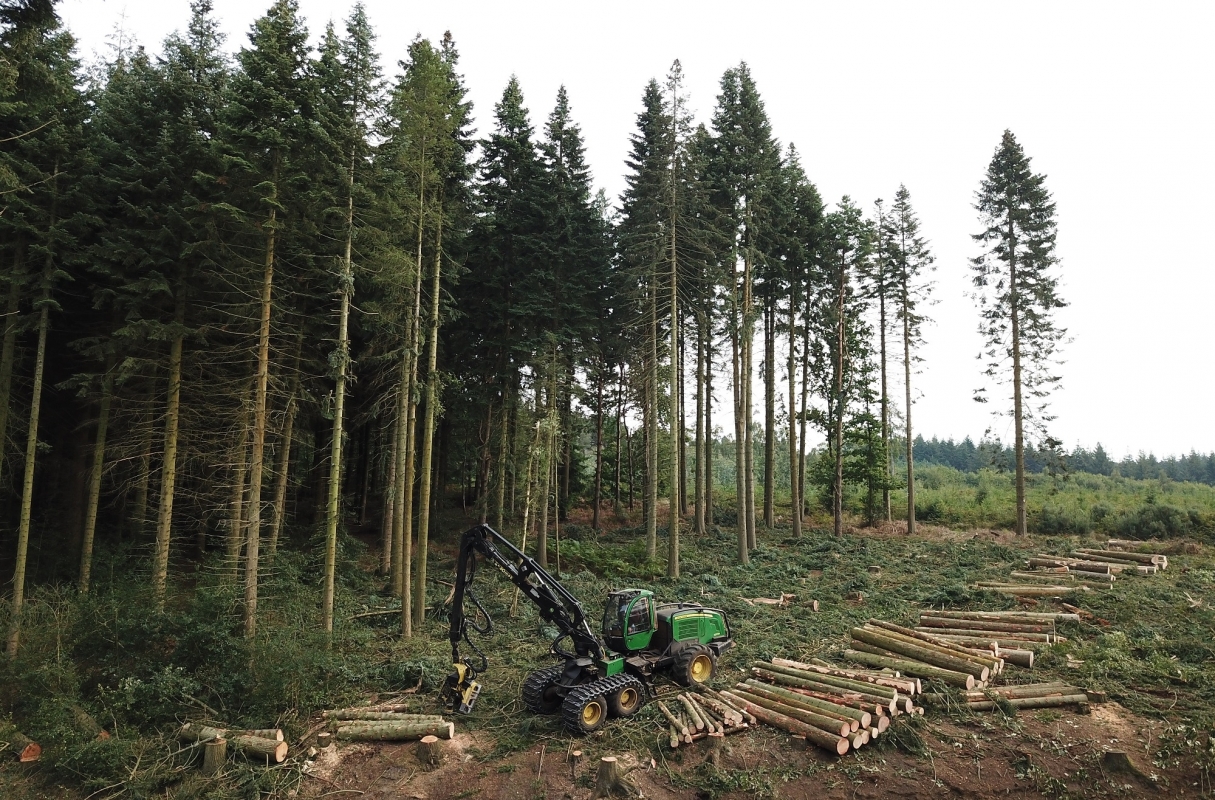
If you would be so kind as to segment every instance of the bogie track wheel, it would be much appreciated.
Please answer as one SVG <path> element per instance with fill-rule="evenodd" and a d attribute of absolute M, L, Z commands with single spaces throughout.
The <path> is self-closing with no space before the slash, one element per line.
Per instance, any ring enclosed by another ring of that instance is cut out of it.
<path fill-rule="evenodd" d="M 522 686 L 521 694 L 524 705 L 533 713 L 546 714 L 556 713 L 561 707 L 563 698 L 558 692 L 559 688 L 556 684 L 563 674 L 565 668 L 561 665 L 554 666 L 534 671 L 527 676 Z"/>
<path fill-rule="evenodd" d="M 715 673 L 716 665 L 716 659 L 710 650 L 701 644 L 683 649 L 677 656 L 672 671 L 673 680 L 686 687 L 701 685 L 708 683 Z"/>
<path fill-rule="evenodd" d="M 591 684 L 575 688 L 567 695 L 562 705 L 562 715 L 566 728 L 573 732 L 584 734 L 592 733 L 600 728 L 606 723 L 609 713 L 607 700 L 601 692 L 601 688 Z"/>
<path fill-rule="evenodd" d="M 607 695 L 609 711 L 614 716 L 624 718 L 631 717 L 639 711 L 644 703 L 643 688 L 639 682 L 632 680 L 625 685 Z"/>

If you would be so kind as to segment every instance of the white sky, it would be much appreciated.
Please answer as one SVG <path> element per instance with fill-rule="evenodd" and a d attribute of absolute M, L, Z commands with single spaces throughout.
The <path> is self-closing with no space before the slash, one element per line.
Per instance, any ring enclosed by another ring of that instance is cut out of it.
<path fill-rule="evenodd" d="M 1206 241 L 1215 213 L 1215 152 L 1210 144 L 1215 92 L 1215 2 L 1016 2 L 624 2 L 483 2 L 405 3 L 394 0 L 365 0 L 390 77 L 416 33 L 436 40 L 449 28 L 455 37 L 480 132 L 489 130 L 493 105 L 511 74 L 518 74 L 535 126 L 543 124 L 561 84 L 566 84 L 597 182 L 615 198 L 623 187 L 623 163 L 645 82 L 681 59 L 697 118 L 708 121 L 722 71 L 744 59 L 751 68 L 779 139 L 798 145 L 808 175 L 829 203 L 848 193 L 867 210 L 905 183 L 938 259 L 936 324 L 929 329 L 915 428 L 928 436 L 979 437 L 994 421 L 970 396 L 979 383 L 977 315 L 966 293 L 977 221 L 972 197 L 1005 127 L 1014 132 L 1057 200 L 1064 297 L 1073 304 L 1059 316 L 1074 340 L 1066 349 L 1053 431 L 1067 446 L 1103 444 L 1115 458 L 1144 449 L 1160 455 L 1215 450 L 1215 315 L 1215 256 Z M 188 0 L 64 0 L 59 9 L 86 59 L 104 49 L 120 21 L 127 35 L 157 53 L 164 35 L 188 22 Z M 270 0 L 215 0 L 215 11 L 234 51 Z M 344 21 L 351 0 L 299 0 L 314 39 L 328 20 Z M 994 432 L 1011 442 L 1011 428 L 1000 419 Z"/>

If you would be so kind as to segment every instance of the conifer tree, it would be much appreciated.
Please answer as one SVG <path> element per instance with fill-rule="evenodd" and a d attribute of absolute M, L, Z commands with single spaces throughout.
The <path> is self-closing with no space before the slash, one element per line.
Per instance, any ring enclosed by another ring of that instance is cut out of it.
<path fill-rule="evenodd" d="M 1067 305 L 1058 293 L 1058 278 L 1055 271 L 1056 207 L 1045 185 L 1045 175 L 1032 172 L 1029 158 L 1010 130 L 1005 131 L 980 185 L 975 204 L 983 230 L 972 237 L 984 250 L 971 261 L 980 315 L 979 330 L 987 342 L 980 357 L 985 360 L 984 376 L 996 385 L 1012 385 L 1012 415 L 1015 433 L 1016 532 L 1026 534 L 1025 475 L 1025 429 L 1045 435 L 1045 425 L 1054 418 L 1047 413 L 1049 396 L 1061 378 L 1056 373 L 1058 349 L 1067 332 L 1055 324 L 1054 311 Z M 989 401 L 986 387 L 975 392 L 978 402 Z"/>
<path fill-rule="evenodd" d="M 905 395 L 904 430 L 906 469 L 908 534 L 915 534 L 915 501 L 912 412 L 913 402 L 912 378 L 913 366 L 919 359 L 916 351 L 923 341 L 922 327 L 928 320 L 921 306 L 929 302 L 932 285 L 926 278 L 926 273 L 932 269 L 933 258 L 926 242 L 919 234 L 919 221 L 911 205 L 909 191 L 901 184 L 889 212 L 885 219 L 885 239 L 888 244 L 890 259 L 889 267 L 894 287 L 894 320 L 901 328 Z"/>

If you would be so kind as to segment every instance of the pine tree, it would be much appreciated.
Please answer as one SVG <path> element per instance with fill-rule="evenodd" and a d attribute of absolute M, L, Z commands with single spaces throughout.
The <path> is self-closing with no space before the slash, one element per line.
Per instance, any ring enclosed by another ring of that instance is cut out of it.
<path fill-rule="evenodd" d="M 1045 186 L 1045 175 L 1032 173 L 1029 159 L 1011 132 L 1006 129 L 980 186 L 975 205 L 983 230 L 972 237 L 984 250 L 971 261 L 980 313 L 980 332 L 987 342 L 980 357 L 986 361 L 984 376 L 998 385 L 1011 385 L 1015 438 L 1016 524 L 1018 534 L 1026 534 L 1025 475 L 1025 428 L 1045 436 L 1045 425 L 1054 418 L 1048 414 L 1048 397 L 1061 378 L 1057 375 L 1058 349 L 1067 332 L 1055 324 L 1054 311 L 1067 305 L 1058 294 L 1058 278 L 1055 273 L 1056 206 Z M 976 391 L 977 401 L 988 402 L 987 389 Z"/>
<path fill-rule="evenodd" d="M 922 327 L 928 320 L 922 309 L 922 305 L 929 303 L 932 285 L 926 278 L 926 273 L 932 269 L 933 258 L 926 242 L 919 234 L 919 221 L 911 205 L 909 193 L 905 186 L 900 185 L 890 212 L 885 218 L 885 241 L 888 247 L 890 276 L 894 285 L 894 320 L 901 328 L 905 393 L 904 425 L 904 440 L 906 464 L 907 508 L 908 534 L 915 534 L 915 499 L 912 412 L 913 402 L 912 377 L 914 364 L 920 360 L 916 351 L 923 342 Z"/>

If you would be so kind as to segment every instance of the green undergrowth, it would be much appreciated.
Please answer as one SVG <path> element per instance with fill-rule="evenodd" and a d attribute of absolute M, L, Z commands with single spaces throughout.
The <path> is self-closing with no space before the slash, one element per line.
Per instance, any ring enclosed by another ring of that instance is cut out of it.
<path fill-rule="evenodd" d="M 465 522 L 449 518 L 433 543 L 431 603 L 424 626 L 402 642 L 396 615 L 355 618 L 360 612 L 392 607 L 384 580 L 365 569 L 376 560 L 351 540 L 342 541 L 345 554 L 333 640 L 318 632 L 319 566 L 309 553 L 283 553 L 263 585 L 258 636 L 248 641 L 241 634 L 238 591 L 215 562 L 203 566 L 161 614 L 150 604 L 145 574 L 105 564 L 92 596 L 83 599 L 67 588 L 40 588 L 29 604 L 22 651 L 17 660 L 0 662 L 0 731 L 11 723 L 45 745 L 44 761 L 34 766 L 0 765 L 0 795 L 24 799 L 45 796 L 45 787 L 62 784 L 99 797 L 245 798 L 287 796 L 302 778 L 294 766 L 271 769 L 237 760 L 221 778 L 203 779 L 192 767 L 199 754 L 175 741 L 174 731 L 185 720 L 205 720 L 240 727 L 283 727 L 291 738 L 301 734 L 318 711 L 420 686 L 418 693 L 401 695 L 420 710 L 436 709 L 437 689 L 450 665 L 446 616 L 453 547 Z M 787 528 L 759 532 L 760 544 L 740 566 L 732 528 L 713 526 L 705 537 L 684 532 L 680 578 L 665 578 L 666 534 L 659 535 L 656 558 L 647 559 L 644 528 L 622 528 L 599 536 L 580 526 L 566 526 L 560 544 L 550 542 L 550 566 L 581 601 L 596 630 L 608 592 L 626 586 L 652 589 L 661 600 L 695 601 L 725 610 L 737 645 L 722 658 L 715 684 L 724 688 L 745 677 L 753 661 L 775 657 L 840 659 L 852 627 L 872 617 L 910 625 L 923 607 L 1002 610 L 1017 606 L 1002 595 L 968 588 L 977 580 L 1001 578 L 1036 551 L 1064 553 L 1105 541 L 1097 536 L 1032 536 L 1022 541 L 980 532 L 929 539 L 859 533 L 837 537 L 818 527 L 795 539 Z M 1005 678 L 1012 682 L 1058 679 L 1109 692 L 1110 698 L 1174 731 L 1209 731 L 1215 723 L 1215 561 L 1208 549 L 1192 546 L 1170 555 L 1170 569 L 1154 577 L 1123 577 L 1111 588 L 1070 597 L 1096 619 L 1061 627 L 1069 641 L 1043 653 L 1033 673 L 1010 666 Z M 555 633 L 523 599 L 511 613 L 516 591 L 497 571 L 483 567 L 476 591 L 495 623 L 488 636 L 473 638 L 489 659 L 477 708 L 458 727 L 478 734 L 474 755 L 491 762 L 543 743 L 552 752 L 571 743 L 558 718 L 532 715 L 521 708 L 520 689 L 527 672 L 553 662 L 547 648 Z M 741 791 L 763 796 L 776 793 L 780 783 L 823 767 L 816 759 L 797 760 L 780 774 L 682 767 L 684 750 L 669 751 L 657 709 L 649 705 L 631 722 L 618 721 L 579 744 L 589 758 L 631 751 L 680 777 L 672 780 L 709 796 Z M 868 752 L 879 754 L 891 747 L 926 758 L 926 722 L 903 719 Z M 981 727 L 994 723 L 954 706 L 932 710 Z M 109 741 L 94 741 L 81 712 L 114 734 Z M 783 594 L 795 595 L 784 608 L 745 602 Z M 784 735 L 765 730 L 750 735 L 780 738 Z M 675 691 L 668 681 L 659 680 L 660 692 Z"/>

